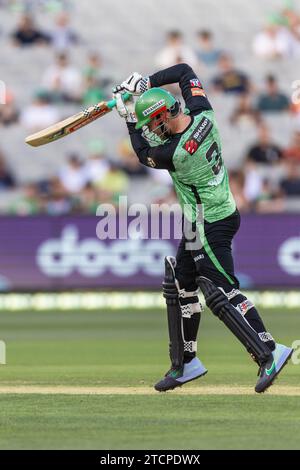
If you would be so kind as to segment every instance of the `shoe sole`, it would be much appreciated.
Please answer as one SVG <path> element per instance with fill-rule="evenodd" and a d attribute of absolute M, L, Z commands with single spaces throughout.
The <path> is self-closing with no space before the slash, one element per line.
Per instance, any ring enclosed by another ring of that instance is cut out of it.
<path fill-rule="evenodd" d="M 171 386 L 164 390 L 158 390 L 158 389 L 154 387 L 156 391 L 160 392 L 161 393 L 166 392 L 170 390 L 174 390 L 176 388 L 181 387 L 187 383 L 191 382 L 197 379 L 202 377 L 207 374 L 208 371 L 206 369 L 206 371 L 199 375 L 182 383 L 178 382 L 172 386 Z"/>
<path fill-rule="evenodd" d="M 257 391 L 255 389 L 256 393 L 264 393 L 268 388 L 272 386 L 274 382 L 277 378 L 279 374 L 287 364 L 291 358 L 292 354 L 293 354 L 294 350 L 292 349 L 287 357 L 283 363 L 281 367 L 275 374 L 272 379 L 266 386 L 263 390 Z"/>

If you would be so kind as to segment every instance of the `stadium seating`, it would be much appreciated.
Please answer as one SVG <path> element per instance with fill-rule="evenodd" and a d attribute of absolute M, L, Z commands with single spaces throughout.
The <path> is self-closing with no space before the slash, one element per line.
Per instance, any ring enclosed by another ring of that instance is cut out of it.
<path fill-rule="evenodd" d="M 153 70 L 153 57 L 163 44 L 166 32 L 171 29 L 180 29 L 185 35 L 187 43 L 192 47 L 195 40 L 195 32 L 202 28 L 209 28 L 214 32 L 217 44 L 222 46 L 232 53 L 238 68 L 248 73 L 257 86 L 262 86 L 264 76 L 270 71 L 279 77 L 280 85 L 290 95 L 292 91 L 291 86 L 295 76 L 295 64 L 287 60 L 267 64 L 253 56 L 251 48 L 253 37 L 262 27 L 268 14 L 281 8 L 283 0 L 272 0 L 272 6 L 257 0 L 242 3 L 238 0 L 226 0 L 227 8 L 222 11 L 222 15 L 218 14 L 219 0 L 191 0 L 187 2 L 170 0 L 145 2 L 130 0 L 130 8 L 126 11 L 124 4 L 117 5 L 109 0 L 83 2 L 85 1 L 68 2 L 73 6 L 70 13 L 73 26 L 82 39 L 81 44 L 69 51 L 73 62 L 83 69 L 88 51 L 98 51 L 103 58 L 105 74 L 111 76 L 113 81 L 118 81 L 134 70 L 150 74 Z M 126 133 L 123 123 L 111 115 L 67 139 L 37 150 L 32 150 L 24 145 L 25 130 L 18 126 L 1 129 L 1 145 L 15 171 L 20 182 L 37 179 L 56 171 L 61 164 L 68 150 L 77 150 L 85 154 L 88 140 L 98 135 L 104 138 L 108 145 L 112 158 L 116 157 L 114 143 Z M 1 79 L 6 82 L 15 95 L 19 109 L 29 104 L 33 94 L 39 86 L 42 74 L 47 66 L 53 62 L 54 52 L 50 47 L 35 47 L 20 50 L 12 45 L 9 36 L 15 27 L 19 15 L 0 7 L 1 23 L 0 39 L 1 53 Z M 227 120 L 233 105 L 232 100 L 214 94 L 211 99 L 215 107 L 224 145 L 224 157 L 229 167 L 236 168 L 243 158 L 245 150 L 255 137 L 255 132 L 243 132 L 234 129 L 228 124 Z M 277 142 L 286 145 L 290 138 L 290 119 L 269 118 Z M 36 22 L 45 30 L 50 30 L 54 22 L 53 14 L 43 12 L 37 9 Z M 78 111 L 78 106 L 61 107 L 62 114 L 66 115 Z"/>

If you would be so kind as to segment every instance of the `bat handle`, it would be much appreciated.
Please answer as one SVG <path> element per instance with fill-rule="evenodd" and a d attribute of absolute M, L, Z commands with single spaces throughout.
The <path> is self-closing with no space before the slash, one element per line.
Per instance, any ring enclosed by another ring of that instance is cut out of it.
<path fill-rule="evenodd" d="M 111 100 L 107 102 L 107 107 L 111 109 L 116 106 L 116 100 L 114 99 Z M 123 100 L 126 101 L 132 96 L 130 93 L 125 93 L 123 96 Z"/>

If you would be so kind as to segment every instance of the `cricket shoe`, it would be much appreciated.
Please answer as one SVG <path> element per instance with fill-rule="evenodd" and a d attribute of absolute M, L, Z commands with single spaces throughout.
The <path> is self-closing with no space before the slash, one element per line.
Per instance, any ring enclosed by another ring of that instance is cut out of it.
<path fill-rule="evenodd" d="M 270 387 L 277 376 L 286 364 L 291 357 L 293 353 L 293 349 L 285 346 L 281 344 L 276 344 L 276 347 L 269 359 L 265 363 L 260 366 L 259 372 L 260 376 L 254 390 L 258 393 L 264 392 L 268 387 Z"/>
<path fill-rule="evenodd" d="M 179 387 L 186 383 L 205 375 L 207 373 L 207 369 L 203 365 L 199 359 L 195 356 L 190 362 L 185 364 L 182 368 L 171 368 L 167 373 L 163 379 L 157 383 L 154 387 L 156 391 L 162 392 L 174 389 L 174 388 Z"/>

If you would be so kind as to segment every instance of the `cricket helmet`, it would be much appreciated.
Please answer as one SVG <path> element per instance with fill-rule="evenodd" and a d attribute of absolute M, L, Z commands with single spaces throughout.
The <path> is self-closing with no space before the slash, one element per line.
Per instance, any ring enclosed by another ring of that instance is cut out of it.
<path fill-rule="evenodd" d="M 148 124 L 153 118 L 159 114 L 164 111 L 169 111 L 173 117 L 178 114 L 179 108 L 179 103 L 172 94 L 165 90 L 160 88 L 151 88 L 141 95 L 137 101 L 135 106 L 135 110 L 137 121 L 136 128 L 139 129 Z"/>
<path fill-rule="evenodd" d="M 135 106 L 135 112 L 137 120 L 136 129 L 144 128 L 144 137 L 157 143 L 162 143 L 167 140 L 167 129 L 165 124 L 169 118 L 173 118 L 177 116 L 180 110 L 180 103 L 172 94 L 165 90 L 160 88 L 151 88 L 141 95 L 138 99 Z M 152 127 L 150 132 L 148 128 L 148 125 L 156 120 L 158 123 L 156 127 Z M 167 112 L 169 113 L 167 117 Z"/>

